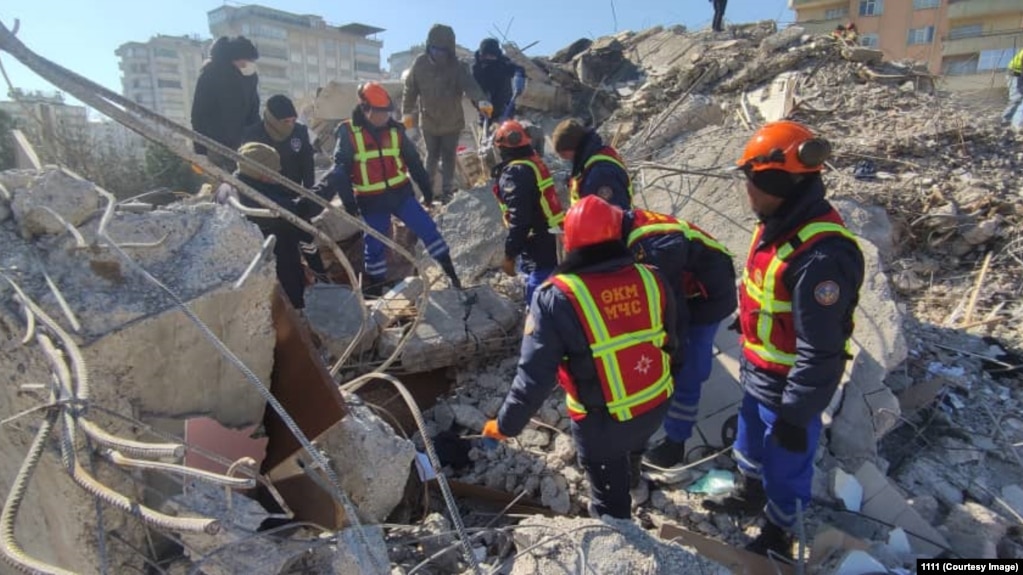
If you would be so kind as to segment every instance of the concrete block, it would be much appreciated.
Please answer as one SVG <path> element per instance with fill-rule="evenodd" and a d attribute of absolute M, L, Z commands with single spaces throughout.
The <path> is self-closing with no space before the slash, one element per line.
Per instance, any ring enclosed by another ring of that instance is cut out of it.
<path fill-rule="evenodd" d="M 331 284 L 315 284 L 306 290 L 306 304 L 305 313 L 311 327 L 320 337 L 324 347 L 332 358 L 340 357 L 350 344 L 359 336 L 353 353 L 363 353 L 374 348 L 381 327 L 367 310 L 363 319 L 363 308 L 357 295 L 347 286 Z M 360 327 L 365 326 L 360 335 Z"/>
<path fill-rule="evenodd" d="M 452 259 L 464 285 L 473 283 L 489 270 L 498 268 L 503 257 L 503 239 L 504 227 L 499 206 L 488 185 L 458 193 L 454 197 L 435 218 L 440 232 L 450 247 Z"/>

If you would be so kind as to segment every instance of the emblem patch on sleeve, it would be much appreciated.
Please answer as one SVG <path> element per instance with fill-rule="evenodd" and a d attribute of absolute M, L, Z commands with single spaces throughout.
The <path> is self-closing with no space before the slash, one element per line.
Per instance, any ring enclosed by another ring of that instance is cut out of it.
<path fill-rule="evenodd" d="M 814 297 L 818 304 L 825 306 L 830 306 L 836 303 L 840 296 L 840 286 L 834 281 L 829 280 L 819 283 L 814 289 Z"/>

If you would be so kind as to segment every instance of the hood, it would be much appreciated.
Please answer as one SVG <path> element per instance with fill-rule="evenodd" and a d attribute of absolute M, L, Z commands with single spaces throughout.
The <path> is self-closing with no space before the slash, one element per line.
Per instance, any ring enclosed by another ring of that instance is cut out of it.
<path fill-rule="evenodd" d="M 562 262 L 555 270 L 552 275 L 567 273 L 595 273 L 613 271 L 634 263 L 633 256 L 624 243 L 619 240 L 615 240 L 582 247 L 568 252 Z"/>
<path fill-rule="evenodd" d="M 221 36 L 212 45 L 210 51 L 210 60 L 217 63 L 230 63 L 236 60 L 249 60 L 254 61 L 258 60 L 258 50 L 252 42 L 243 36 L 233 37 Z"/>
<path fill-rule="evenodd" d="M 427 45 L 432 45 L 448 49 L 455 55 L 456 43 L 455 33 L 451 27 L 443 24 L 434 24 L 431 28 L 428 34 L 427 41 Z"/>

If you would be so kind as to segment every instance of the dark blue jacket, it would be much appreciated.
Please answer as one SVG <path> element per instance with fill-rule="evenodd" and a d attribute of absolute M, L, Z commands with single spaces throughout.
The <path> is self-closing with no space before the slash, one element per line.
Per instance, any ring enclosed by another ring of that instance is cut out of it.
<path fill-rule="evenodd" d="M 481 60 L 477 51 L 472 68 L 472 75 L 487 96 L 494 107 L 492 117 L 496 119 L 501 118 L 513 95 L 513 89 L 512 80 L 516 74 L 525 75 L 524 69 L 513 62 L 503 54 L 493 61 L 485 61 Z"/>
<path fill-rule="evenodd" d="M 320 207 L 306 200 L 302 200 L 293 192 L 280 184 L 262 181 L 236 171 L 235 176 L 240 180 L 264 195 L 278 205 L 300 217 L 308 219 L 319 213 Z M 262 209 L 264 207 L 240 193 L 239 200 L 242 205 L 249 207 Z"/>
<path fill-rule="evenodd" d="M 281 175 L 306 188 L 312 188 L 315 183 L 314 151 L 311 144 L 308 130 L 305 125 L 296 123 L 292 132 L 288 137 L 281 141 L 275 141 L 267 132 L 265 123 L 261 121 L 246 128 L 242 138 L 242 143 L 253 141 L 264 143 L 274 148 L 278 153 L 281 165 Z"/>
<path fill-rule="evenodd" d="M 631 199 L 629 195 L 630 176 L 627 172 L 611 162 L 602 161 L 594 163 L 588 170 L 580 188 L 579 194 L 580 198 L 600 192 L 602 188 L 608 188 L 611 193 L 610 202 L 626 210 L 631 208 Z M 583 173 L 583 168 L 587 160 L 598 153 L 605 145 L 599 134 L 591 130 L 582 140 L 575 151 L 571 176 L 575 177 Z"/>
<path fill-rule="evenodd" d="M 494 172 L 497 181 L 498 191 L 506 205 L 508 212 L 509 228 L 504 251 L 506 257 L 513 259 L 518 256 L 522 256 L 525 271 L 530 272 L 535 269 L 546 270 L 553 269 L 557 264 L 557 250 L 555 237 L 548 232 L 548 225 L 542 209 L 540 199 L 541 195 L 535 173 L 529 166 L 523 165 L 508 166 L 507 160 L 495 167 Z M 532 154 L 531 148 L 526 148 Z"/>
<path fill-rule="evenodd" d="M 797 341 L 795 365 L 785 377 L 760 371 L 743 358 L 741 362 L 741 378 L 747 392 L 774 409 L 788 422 L 798 426 L 805 426 L 826 408 L 839 384 L 848 358 L 845 345 L 853 330 L 853 317 L 864 275 L 864 259 L 858 245 L 843 237 L 827 237 L 791 259 L 783 277 L 784 284 L 792 295 L 793 317 Z M 754 249 L 765 248 L 811 219 L 827 213 L 832 207 L 824 198 L 825 192 L 820 177 L 809 180 L 801 194 L 783 204 L 777 215 L 764 220 L 765 228 L 761 241 Z M 838 300 L 828 305 L 822 304 L 815 293 L 824 282 L 834 282 L 838 287 Z"/>
<path fill-rule="evenodd" d="M 499 430 L 506 436 L 518 435 L 549 395 L 556 382 L 557 370 L 563 359 L 567 357 L 568 369 L 576 383 L 580 402 L 588 407 L 605 404 L 593 357 L 582 323 L 569 299 L 553 284 L 546 282 L 538 288 L 530 309 L 526 332 L 523 338 L 517 372 L 511 388 L 497 416 Z M 572 253 L 555 273 L 577 273 L 614 272 L 634 262 L 622 244 L 614 257 L 600 261 L 583 262 L 575 267 Z M 674 357 L 677 346 L 674 323 L 676 315 L 674 299 L 670 289 L 665 289 L 664 326 L 668 337 L 663 348 Z"/>
<path fill-rule="evenodd" d="M 391 189 L 379 194 L 356 197 L 352 187 L 351 175 L 355 152 L 351 136 L 351 130 L 346 123 L 341 123 L 336 131 L 337 141 L 334 154 L 334 166 L 316 186 L 316 193 L 329 201 L 337 194 L 348 212 L 354 212 L 356 207 L 363 212 L 377 213 L 382 211 L 393 212 L 410 196 L 414 196 L 412 181 L 418 186 L 425 202 L 432 202 L 433 194 L 429 176 L 424 167 L 415 146 L 406 135 L 402 124 L 391 119 L 384 128 L 376 128 L 369 124 L 361 110 L 357 108 L 353 112 L 351 120 L 354 125 L 363 129 L 367 137 L 379 139 L 381 133 L 392 128 L 398 129 L 402 159 L 412 180 L 397 188 Z"/>
<path fill-rule="evenodd" d="M 683 233 L 668 233 L 642 238 L 631 247 L 637 261 L 652 265 L 660 270 L 673 288 L 677 301 L 687 303 L 678 306 L 680 310 L 685 310 L 687 318 L 683 319 L 680 312 L 680 330 L 687 329 L 689 323 L 697 325 L 707 325 L 721 322 L 736 310 L 738 299 L 735 272 L 732 259 L 728 254 L 709 247 L 698 241 L 690 241 Z M 687 298 L 683 283 L 683 272 L 688 272 L 705 288 L 706 296 Z M 634 211 L 628 210 L 623 220 L 623 239 L 627 238 L 634 228 Z M 685 339 L 682 331 L 679 337 Z"/>

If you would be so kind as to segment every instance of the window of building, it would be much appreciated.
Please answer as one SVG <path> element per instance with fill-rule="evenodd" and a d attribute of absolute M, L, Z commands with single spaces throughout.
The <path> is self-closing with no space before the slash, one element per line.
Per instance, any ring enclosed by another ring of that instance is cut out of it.
<path fill-rule="evenodd" d="M 824 19 L 827 20 L 843 18 L 848 15 L 848 6 L 842 6 L 844 7 L 827 9 L 825 12 Z"/>
<path fill-rule="evenodd" d="M 154 53 L 156 57 L 171 58 L 175 59 L 178 58 L 178 53 L 176 50 L 165 48 L 155 48 Z"/>
<path fill-rule="evenodd" d="M 378 63 L 371 63 L 359 61 L 356 61 L 355 66 L 356 71 L 362 72 L 375 73 L 379 73 L 380 69 Z"/>
<path fill-rule="evenodd" d="M 172 74 L 177 75 L 179 72 L 179 68 L 176 64 L 164 63 L 156 63 L 156 70 L 157 74 Z"/>
<path fill-rule="evenodd" d="M 320 79 L 318 73 L 311 73 L 307 75 L 307 83 L 314 86 L 319 85 Z"/>
<path fill-rule="evenodd" d="M 376 56 L 379 54 L 379 48 L 373 45 L 357 43 L 355 46 L 355 53 L 359 55 Z"/>
<path fill-rule="evenodd" d="M 317 55 L 311 54 L 306 57 L 306 60 L 307 64 L 316 65 L 318 64 L 319 60 Z"/>
<path fill-rule="evenodd" d="M 148 74 L 149 72 L 149 66 L 146 64 L 131 64 L 130 69 L 133 73 Z"/>
<path fill-rule="evenodd" d="M 342 43 L 340 46 L 340 55 L 342 60 L 350 59 L 352 52 L 352 45 L 348 43 Z"/>
<path fill-rule="evenodd" d="M 983 33 L 983 24 L 972 24 L 970 25 L 952 27 L 949 32 L 949 39 L 953 40 L 958 39 L 979 36 Z"/>
<path fill-rule="evenodd" d="M 288 52 L 286 48 L 279 46 L 269 45 L 262 43 L 257 46 L 260 57 L 274 58 L 284 60 L 288 59 Z"/>
<path fill-rule="evenodd" d="M 864 34 L 859 37 L 860 43 L 863 46 L 873 48 L 878 48 L 879 44 L 879 39 L 878 34 L 874 33 Z"/>
<path fill-rule="evenodd" d="M 1016 50 L 1010 47 L 1006 49 L 998 49 L 981 51 L 979 57 L 977 67 L 977 71 L 1000 70 L 1006 68 L 1014 56 Z"/>
<path fill-rule="evenodd" d="M 908 33 L 907 44 L 912 45 L 929 44 L 933 42 L 934 32 L 934 26 L 929 26 L 925 27 L 909 29 Z"/>
<path fill-rule="evenodd" d="M 327 57 L 329 58 L 325 58 L 325 65 L 328 69 L 329 68 L 333 69 L 337 67 L 337 59 L 332 57 Z"/>
<path fill-rule="evenodd" d="M 285 29 L 261 23 L 256 23 L 249 26 L 249 34 L 255 37 L 262 37 L 283 40 L 287 40 L 287 32 Z"/>
<path fill-rule="evenodd" d="M 287 71 L 284 67 L 267 65 L 265 64 L 259 67 L 259 73 L 261 78 L 287 78 Z"/>
<path fill-rule="evenodd" d="M 977 65 L 978 59 L 976 55 L 972 55 L 966 57 L 946 58 L 942 63 L 942 70 L 943 74 L 951 76 L 966 75 L 977 73 Z"/>
<path fill-rule="evenodd" d="M 913 0 L 913 6 L 914 10 L 918 10 L 938 8 L 940 5 L 940 0 Z"/>
<path fill-rule="evenodd" d="M 303 59 L 303 55 L 302 54 L 301 49 L 295 50 L 297 49 L 292 48 L 290 55 L 291 62 L 296 63 L 302 63 Z"/>
<path fill-rule="evenodd" d="M 324 40 L 322 45 L 324 50 L 326 54 L 333 54 L 337 52 L 338 48 L 338 42 L 334 40 Z"/>
<path fill-rule="evenodd" d="M 860 0 L 859 5 L 859 16 L 880 16 L 883 12 L 883 0 Z"/>
<path fill-rule="evenodd" d="M 157 84 L 159 88 L 175 88 L 179 89 L 182 87 L 180 81 L 176 80 L 172 80 L 158 79 Z"/>

